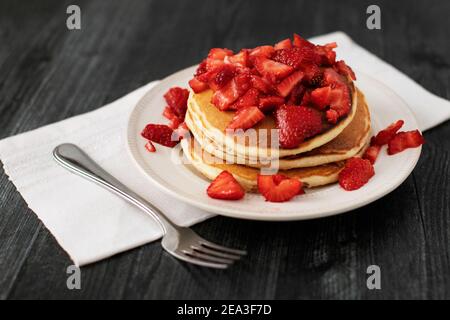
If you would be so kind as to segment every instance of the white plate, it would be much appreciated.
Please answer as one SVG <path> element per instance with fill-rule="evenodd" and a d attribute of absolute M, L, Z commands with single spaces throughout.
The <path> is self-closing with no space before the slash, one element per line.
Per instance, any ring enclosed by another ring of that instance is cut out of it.
<path fill-rule="evenodd" d="M 216 200 L 208 197 L 206 193 L 209 181 L 195 172 L 190 165 L 181 164 L 180 158 L 182 153 L 177 146 L 177 156 L 173 155 L 174 150 L 156 144 L 157 153 L 149 153 L 145 148 L 146 140 L 139 135 L 147 123 L 168 123 L 161 114 L 166 104 L 162 96 L 168 89 L 174 86 L 186 87 L 196 68 L 196 66 L 178 72 L 164 79 L 144 96 L 135 107 L 130 116 L 127 131 L 127 140 L 130 153 L 136 164 L 149 179 L 149 186 L 156 185 L 175 198 L 210 212 L 238 218 L 258 220 L 298 220 L 318 218 L 346 212 L 368 204 L 382 197 L 396 188 L 409 176 L 419 159 L 421 148 L 409 149 L 394 156 L 388 156 L 384 146 L 375 165 L 376 175 L 363 187 L 358 190 L 349 192 L 342 189 L 336 184 L 315 189 L 284 203 L 270 203 L 265 201 L 263 197 L 257 194 L 246 194 L 244 199 L 237 201 Z M 397 120 L 402 118 L 405 122 L 403 130 L 412 130 L 418 128 L 417 121 L 405 102 L 390 89 L 378 81 L 362 73 L 358 73 L 357 85 L 365 94 L 371 112 L 373 132 L 377 132 Z"/>

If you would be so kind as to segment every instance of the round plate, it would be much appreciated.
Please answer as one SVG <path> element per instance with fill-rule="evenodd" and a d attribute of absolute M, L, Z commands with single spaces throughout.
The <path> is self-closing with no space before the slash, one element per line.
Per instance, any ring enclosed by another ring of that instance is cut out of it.
<path fill-rule="evenodd" d="M 298 220 L 318 218 L 346 212 L 361 207 L 382 197 L 396 188 L 409 176 L 419 159 L 421 148 L 409 149 L 394 156 L 388 156 L 384 146 L 375 165 L 376 175 L 362 188 L 349 192 L 344 190 L 337 184 L 322 187 L 306 191 L 305 195 L 296 197 L 289 202 L 279 203 L 266 202 L 261 195 L 247 193 L 243 199 L 238 201 L 228 201 L 212 199 L 207 196 L 206 190 L 210 182 L 199 174 L 188 164 L 184 164 L 181 146 L 171 149 L 156 144 L 157 153 L 149 153 L 145 148 L 146 140 L 139 135 L 147 123 L 167 123 L 167 120 L 161 115 L 166 104 L 162 95 L 173 86 L 187 87 L 188 83 L 195 71 L 196 65 L 178 72 L 164 79 L 144 96 L 135 107 L 130 116 L 127 131 L 128 146 L 131 156 L 144 175 L 150 179 L 149 184 L 157 186 L 175 198 L 210 212 L 237 218 L 260 220 Z M 378 81 L 362 73 L 357 73 L 358 77 L 356 84 L 366 97 L 371 113 L 373 132 L 377 132 L 398 119 L 403 119 L 405 123 L 403 130 L 413 130 L 419 127 L 415 117 L 404 101 L 390 89 Z"/>

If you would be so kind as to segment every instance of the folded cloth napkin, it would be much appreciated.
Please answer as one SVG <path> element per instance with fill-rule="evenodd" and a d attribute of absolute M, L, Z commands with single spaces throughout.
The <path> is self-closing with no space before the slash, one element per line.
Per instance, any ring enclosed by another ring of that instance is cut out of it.
<path fill-rule="evenodd" d="M 85 265 L 158 239 L 162 234 L 158 225 L 150 218 L 124 201 L 93 184 L 70 173 L 56 164 L 52 158 L 52 151 L 58 144 L 68 142 L 77 144 L 109 172 L 139 194 L 159 207 L 179 225 L 193 225 L 214 215 L 180 202 L 161 192 L 142 175 L 130 158 L 126 150 L 125 137 L 128 115 L 141 96 L 157 83 L 153 82 L 120 99 L 97 110 L 0 141 L 0 156 L 7 174 L 29 206 L 54 236 L 76 265 Z M 351 66 L 383 82 L 395 91 L 406 101 L 416 114 L 422 130 L 430 128 L 450 118 L 450 102 L 431 94 L 419 85 L 396 69 L 359 46 L 343 33 L 338 32 L 311 39 L 317 43 L 338 42 L 338 56 L 348 61 Z"/>

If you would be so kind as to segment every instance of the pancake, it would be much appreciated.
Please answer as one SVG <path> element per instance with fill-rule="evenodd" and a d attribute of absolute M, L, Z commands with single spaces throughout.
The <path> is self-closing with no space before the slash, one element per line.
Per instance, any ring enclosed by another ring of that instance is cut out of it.
<path fill-rule="evenodd" d="M 261 173 L 261 169 L 254 168 L 243 165 L 235 164 L 229 164 L 225 163 L 220 159 L 208 153 L 201 148 L 194 138 L 182 139 L 181 144 L 184 154 L 190 162 L 195 168 L 199 172 L 209 179 L 212 180 L 224 170 L 229 171 L 247 192 L 257 192 L 257 175 Z M 301 180 L 305 187 L 309 188 L 321 186 L 337 182 L 339 173 L 345 165 L 345 160 L 312 167 L 283 170 L 278 171 L 278 173 Z M 362 155 L 368 145 L 365 145 L 356 155 Z"/>
<path fill-rule="evenodd" d="M 274 116 L 268 115 L 252 129 L 256 131 L 254 144 L 247 141 L 243 141 L 234 135 L 225 135 L 225 128 L 234 116 L 234 112 L 228 111 L 224 112 L 217 109 L 210 101 L 213 93 L 212 90 L 207 90 L 197 94 L 191 91 L 188 100 L 188 112 L 195 117 L 192 121 L 198 119 L 199 123 L 197 127 L 201 128 L 205 136 L 216 143 L 225 145 L 231 154 L 235 154 L 243 159 L 267 161 L 273 160 L 308 152 L 321 146 L 336 138 L 352 121 L 357 109 L 358 94 L 356 94 L 356 88 L 353 83 L 349 84 L 351 90 L 352 104 L 350 113 L 339 121 L 336 125 L 331 126 L 325 122 L 324 125 L 328 127 L 320 134 L 301 143 L 297 148 L 291 149 L 285 149 L 271 146 L 271 130 L 276 129 Z"/>
<path fill-rule="evenodd" d="M 333 140 L 311 151 L 299 155 L 291 156 L 279 159 L 279 168 L 283 170 L 305 167 L 311 167 L 347 159 L 357 154 L 369 139 L 371 133 L 370 126 L 370 113 L 366 102 L 364 96 L 361 91 L 357 90 L 357 104 L 355 114 L 350 124 Z M 222 144 L 218 144 L 208 138 L 198 126 L 203 125 L 195 115 L 188 111 L 185 120 L 187 125 L 196 139 L 201 145 L 203 149 L 217 157 L 226 160 L 231 163 L 243 164 L 258 168 L 268 166 L 268 162 L 262 162 L 249 159 L 234 155 Z"/>

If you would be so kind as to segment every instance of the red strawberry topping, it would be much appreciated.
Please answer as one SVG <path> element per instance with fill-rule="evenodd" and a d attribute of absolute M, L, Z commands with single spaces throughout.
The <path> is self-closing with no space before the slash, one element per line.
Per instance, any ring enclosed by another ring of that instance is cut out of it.
<path fill-rule="evenodd" d="M 204 91 L 208 89 L 209 87 L 207 83 L 202 82 L 196 78 L 195 77 L 189 81 L 189 85 L 195 93 L 199 93 Z"/>
<path fill-rule="evenodd" d="M 249 57 L 252 60 L 257 57 L 268 58 L 269 58 L 274 54 L 275 50 L 272 46 L 268 45 L 264 45 L 266 46 L 260 46 L 250 50 Z"/>
<path fill-rule="evenodd" d="M 141 134 L 145 138 L 153 142 L 169 147 L 173 147 L 178 144 L 179 141 L 174 139 L 173 135 L 174 131 L 170 127 L 166 125 L 156 124 L 148 124 L 144 129 Z"/>
<path fill-rule="evenodd" d="M 290 74 L 295 69 L 282 63 L 277 62 L 266 58 L 258 57 L 255 60 L 254 64 L 259 73 L 264 77 L 274 83 L 278 80 L 283 78 Z"/>
<path fill-rule="evenodd" d="M 304 75 L 302 71 L 297 71 L 292 74 L 284 79 L 282 82 L 277 85 L 277 90 L 280 96 L 285 97 L 289 95 L 289 94 L 293 89 L 302 79 Z"/>
<path fill-rule="evenodd" d="M 400 132 L 395 135 L 388 143 L 388 154 L 393 155 L 403 151 L 408 148 L 415 148 L 425 143 L 425 141 L 419 130 L 413 130 L 415 131 Z"/>
<path fill-rule="evenodd" d="M 258 90 L 255 88 L 251 88 L 242 96 L 231 106 L 230 105 L 230 109 L 234 110 L 238 110 L 245 107 L 254 106 L 258 106 L 259 104 L 259 98 L 260 94 Z"/>
<path fill-rule="evenodd" d="M 276 52 L 272 59 L 275 61 L 288 65 L 296 69 L 298 69 L 302 63 L 310 62 L 314 61 L 316 56 L 314 50 L 307 47 L 300 48 L 296 47 L 285 49 L 276 51 Z"/>
<path fill-rule="evenodd" d="M 167 103 L 174 113 L 179 117 L 183 119 L 184 119 L 185 114 L 187 109 L 187 101 L 189 96 L 189 92 L 187 89 L 183 89 L 178 87 L 174 87 L 164 94 L 164 97 Z"/>
<path fill-rule="evenodd" d="M 381 149 L 381 145 L 371 144 L 366 150 L 363 156 L 363 159 L 367 159 L 368 160 L 373 164 L 375 163 Z"/>
<path fill-rule="evenodd" d="M 163 116 L 170 121 L 169 126 L 171 129 L 175 129 L 184 121 L 181 119 L 176 115 L 175 114 L 169 106 L 168 106 L 164 109 Z"/>
<path fill-rule="evenodd" d="M 276 123 L 279 133 L 279 139 L 281 147 L 286 148 L 295 148 L 306 139 L 318 134 L 323 130 L 322 121 L 322 117 L 319 111 L 305 106 L 291 106 L 283 105 L 277 109 L 275 113 Z"/>
<path fill-rule="evenodd" d="M 226 129 L 234 130 L 237 129 L 242 129 L 244 130 L 252 127 L 259 122 L 265 117 L 258 107 L 254 106 L 249 106 L 251 107 L 246 107 L 241 109 L 237 111 L 233 119 L 228 125 Z"/>
<path fill-rule="evenodd" d="M 265 97 L 261 97 L 259 100 L 259 107 L 262 112 L 267 112 L 271 111 L 275 108 L 283 104 L 284 104 L 284 100 L 282 97 L 276 96 L 267 96 Z"/>
<path fill-rule="evenodd" d="M 297 34 L 294 34 L 294 38 L 293 43 L 294 46 L 302 48 L 305 47 L 311 48 L 315 48 L 315 45 L 312 43 L 303 38 Z"/>
<path fill-rule="evenodd" d="M 335 66 L 338 73 L 346 77 L 350 77 L 352 80 L 356 80 L 356 76 L 354 72 L 351 67 L 350 67 L 342 60 L 336 62 Z"/>
<path fill-rule="evenodd" d="M 398 120 L 390 125 L 385 129 L 379 132 L 373 139 L 373 144 L 376 144 L 381 146 L 387 144 L 393 139 L 397 132 L 403 126 L 404 122 L 403 120 Z"/>
<path fill-rule="evenodd" d="M 365 159 L 355 157 L 346 161 L 344 169 L 340 172 L 339 177 L 339 183 L 342 188 L 348 191 L 356 190 L 360 188 L 368 182 L 375 174 L 374 169 L 370 161 Z"/>
<path fill-rule="evenodd" d="M 145 144 L 145 147 L 148 152 L 152 152 L 152 153 L 156 152 L 156 148 L 155 147 L 152 143 L 153 142 L 149 141 Z"/>
<path fill-rule="evenodd" d="M 207 189 L 207 193 L 209 197 L 216 199 L 227 200 L 238 200 L 242 199 L 245 195 L 245 191 L 242 187 L 231 174 L 227 171 L 222 171 L 211 183 Z"/>
<path fill-rule="evenodd" d="M 283 202 L 287 201 L 291 199 L 297 195 L 302 193 L 302 184 L 300 180 L 291 178 L 278 174 L 276 175 L 258 175 L 257 183 L 259 192 L 265 197 L 266 201 L 273 202 Z"/>
<path fill-rule="evenodd" d="M 288 38 L 281 41 L 276 44 L 275 43 L 274 49 L 276 50 L 287 49 L 292 47 L 292 44 L 290 39 Z"/>
<path fill-rule="evenodd" d="M 212 48 L 209 53 L 208 56 L 209 59 L 225 60 L 223 59 L 226 58 L 224 57 L 233 55 L 233 53 L 231 50 L 224 48 Z"/>

